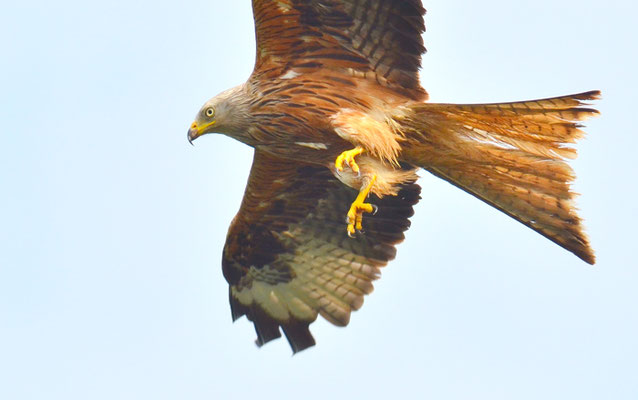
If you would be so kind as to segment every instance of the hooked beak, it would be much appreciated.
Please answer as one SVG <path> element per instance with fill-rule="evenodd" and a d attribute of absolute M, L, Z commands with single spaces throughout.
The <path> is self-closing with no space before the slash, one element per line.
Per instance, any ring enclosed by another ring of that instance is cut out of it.
<path fill-rule="evenodd" d="M 193 145 L 193 140 L 194 140 L 199 136 L 198 133 L 198 128 L 196 123 L 194 122 L 191 126 L 189 130 L 188 129 L 187 137 L 190 144 Z"/>
<path fill-rule="evenodd" d="M 207 133 L 206 130 L 211 127 L 215 124 L 215 120 L 211 122 L 202 126 L 197 126 L 199 125 L 195 122 L 191 125 L 189 131 L 188 129 L 187 138 L 190 144 L 193 145 L 193 141 L 204 134 Z"/>

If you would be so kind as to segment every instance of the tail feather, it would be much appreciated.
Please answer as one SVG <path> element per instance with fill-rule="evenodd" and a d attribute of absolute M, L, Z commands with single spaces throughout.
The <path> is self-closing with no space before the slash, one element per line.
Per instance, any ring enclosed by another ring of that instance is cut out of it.
<path fill-rule="evenodd" d="M 574 95 L 540 100 L 509 103 L 464 105 L 425 103 L 410 106 L 402 116 L 395 118 L 405 138 L 401 159 L 419 166 L 459 187 L 538 232 L 592 265 L 596 260 L 573 203 L 575 195 L 569 187 L 575 175 L 565 160 L 576 157 L 576 150 L 569 146 L 584 135 L 578 122 L 597 114 L 596 110 L 584 107 L 584 101 L 600 98 L 598 90 Z"/>

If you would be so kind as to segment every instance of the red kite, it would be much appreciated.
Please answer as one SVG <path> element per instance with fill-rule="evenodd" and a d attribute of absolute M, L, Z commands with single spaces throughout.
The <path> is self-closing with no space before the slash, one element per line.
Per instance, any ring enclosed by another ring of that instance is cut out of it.
<path fill-rule="evenodd" d="M 598 113 L 584 104 L 599 97 L 598 91 L 541 100 L 494 104 L 427 104 L 428 94 L 420 85 L 418 76 L 423 48 L 424 10 L 419 0 L 253 0 L 257 45 L 255 70 L 246 83 L 219 94 L 203 106 L 187 134 L 191 141 L 204 134 L 217 131 L 255 148 L 255 155 L 243 202 L 229 229 L 222 260 L 223 273 L 230 286 L 230 301 L 233 320 L 245 315 L 255 324 L 258 346 L 281 336 L 281 327 L 295 353 L 315 344 L 308 327 L 320 314 L 334 325 L 347 326 L 352 310 L 359 309 L 383 266 L 396 255 L 395 245 L 402 241 L 420 194 L 416 172 L 420 167 L 482 200 L 575 254 L 588 263 L 594 264 L 593 252 L 574 208 L 570 184 L 575 176 L 565 160 L 576 156 L 572 143 L 583 136 L 578 122 Z"/>

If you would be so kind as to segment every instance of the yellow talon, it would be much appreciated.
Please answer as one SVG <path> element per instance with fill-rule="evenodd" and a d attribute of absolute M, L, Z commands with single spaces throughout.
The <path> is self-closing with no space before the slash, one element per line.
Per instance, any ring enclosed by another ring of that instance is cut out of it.
<path fill-rule="evenodd" d="M 337 170 L 341 172 L 344 168 L 344 164 L 348 164 L 351 169 L 356 173 L 359 174 L 360 170 L 359 167 L 355 161 L 355 157 L 363 153 L 364 149 L 358 146 L 356 148 L 349 150 L 345 151 L 339 155 L 335 161 L 335 166 Z"/>
<path fill-rule="evenodd" d="M 356 232 L 362 230 L 362 225 L 363 213 L 376 213 L 377 207 L 371 204 L 364 202 L 369 194 L 370 190 L 376 181 L 376 174 L 372 176 L 372 177 L 366 187 L 361 190 L 355 200 L 352 204 L 347 214 L 347 234 L 352 237 Z"/>

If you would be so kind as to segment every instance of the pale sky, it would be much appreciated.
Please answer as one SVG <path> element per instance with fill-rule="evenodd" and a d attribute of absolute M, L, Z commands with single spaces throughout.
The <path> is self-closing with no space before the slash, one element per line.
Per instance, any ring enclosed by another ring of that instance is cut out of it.
<path fill-rule="evenodd" d="M 244 319 L 231 323 L 226 284 L 221 272 L 221 252 L 229 223 L 240 204 L 252 156 L 251 148 L 217 134 L 202 138 L 191 148 L 185 132 L 203 101 L 247 78 L 254 62 L 254 34 L 249 0 L 49 2 L 35 0 L 3 4 L 0 19 L 0 387 L 1 399 L 339 399 L 343 398 L 516 399 L 637 399 L 638 395 L 638 265 L 634 252 L 638 191 L 636 182 L 638 137 L 633 121 L 636 86 L 636 2 L 615 0 L 426 1 L 426 47 L 421 80 L 435 102 L 494 102 L 532 99 L 601 89 L 604 99 L 595 104 L 603 116 L 588 122 L 576 162 L 578 203 L 599 262 L 593 268 L 527 228 L 443 181 L 422 173 L 422 195 L 405 242 L 347 328 L 336 328 L 321 319 L 310 327 L 319 345 L 293 357 L 285 338 L 257 349 L 254 328 Z"/>

